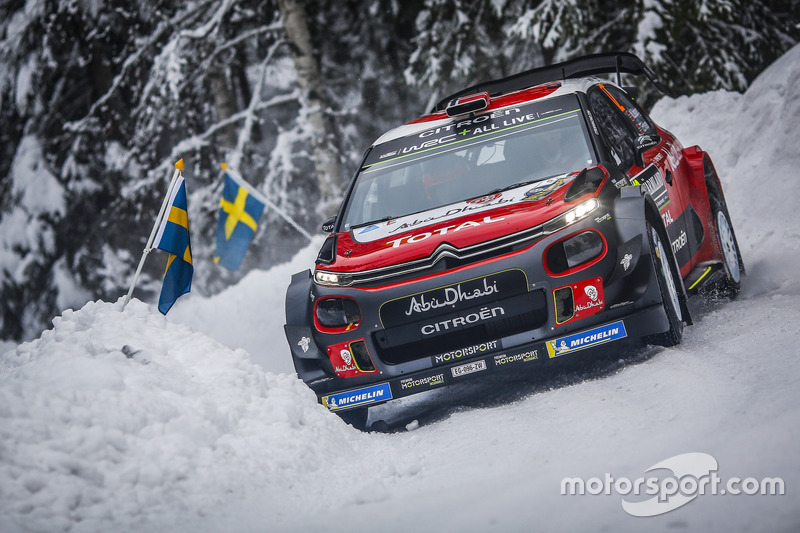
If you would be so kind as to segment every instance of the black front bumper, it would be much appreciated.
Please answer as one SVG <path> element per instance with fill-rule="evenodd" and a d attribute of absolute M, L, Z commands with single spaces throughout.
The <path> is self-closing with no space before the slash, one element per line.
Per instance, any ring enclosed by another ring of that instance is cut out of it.
<path fill-rule="evenodd" d="M 452 360 L 434 368 L 404 375 L 363 386 L 335 392 L 325 391 L 324 383 L 314 388 L 321 403 L 333 412 L 376 405 L 422 392 L 495 374 L 519 371 L 521 366 L 527 369 L 566 357 L 575 358 L 589 354 L 590 350 L 626 339 L 637 339 L 651 334 L 668 326 L 663 306 L 657 304 L 648 308 L 606 323 L 554 338 L 544 342 L 536 342 L 506 350 L 491 343 L 484 343 L 467 355 L 461 354 L 452 356 Z M 560 350 L 559 346 L 567 346 Z"/>

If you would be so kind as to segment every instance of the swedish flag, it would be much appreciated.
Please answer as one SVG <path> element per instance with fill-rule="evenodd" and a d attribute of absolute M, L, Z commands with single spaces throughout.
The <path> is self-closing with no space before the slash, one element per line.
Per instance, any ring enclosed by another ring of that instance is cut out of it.
<path fill-rule="evenodd" d="M 179 176 L 170 194 L 170 198 L 155 239 L 155 247 L 169 253 L 166 269 L 158 306 L 160 312 L 165 315 L 175 302 L 178 297 L 190 291 L 193 272 L 192 258 L 189 235 L 187 200 L 184 178 Z"/>
<path fill-rule="evenodd" d="M 264 210 L 265 203 L 256 197 L 259 193 L 236 175 L 226 172 L 222 198 L 220 203 L 219 216 L 214 262 L 230 270 L 238 270 L 257 229 L 257 223 Z"/>

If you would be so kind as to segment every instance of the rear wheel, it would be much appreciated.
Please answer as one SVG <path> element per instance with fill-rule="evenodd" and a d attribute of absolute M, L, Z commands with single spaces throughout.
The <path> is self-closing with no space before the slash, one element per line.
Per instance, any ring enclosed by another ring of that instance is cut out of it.
<path fill-rule="evenodd" d="M 652 341 L 663 346 L 675 346 L 681 342 L 683 327 L 683 315 L 680 302 L 679 289 L 681 281 L 679 275 L 676 271 L 675 261 L 673 256 L 672 249 L 668 246 L 664 247 L 662 236 L 658 230 L 648 222 L 647 226 L 650 248 L 650 252 L 663 304 L 669 323 L 669 331 L 652 336 Z"/>
<path fill-rule="evenodd" d="M 739 292 L 741 285 L 741 278 L 744 268 L 736 238 L 725 206 L 717 198 L 711 197 L 711 203 L 717 237 L 722 253 L 726 278 L 717 284 L 716 290 L 723 295 L 732 298 Z"/>

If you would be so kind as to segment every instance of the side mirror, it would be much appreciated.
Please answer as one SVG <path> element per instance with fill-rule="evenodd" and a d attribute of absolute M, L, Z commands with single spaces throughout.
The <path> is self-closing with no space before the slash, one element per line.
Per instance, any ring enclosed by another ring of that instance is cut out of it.
<path fill-rule="evenodd" d="M 335 216 L 330 218 L 323 223 L 321 227 L 322 231 L 326 233 L 330 233 L 333 232 L 335 226 L 336 218 Z"/>
<path fill-rule="evenodd" d="M 660 144 L 661 140 L 660 136 L 656 134 L 652 135 L 640 135 L 635 142 L 636 164 L 640 167 L 644 167 L 644 163 L 643 154 L 648 150 Z"/>

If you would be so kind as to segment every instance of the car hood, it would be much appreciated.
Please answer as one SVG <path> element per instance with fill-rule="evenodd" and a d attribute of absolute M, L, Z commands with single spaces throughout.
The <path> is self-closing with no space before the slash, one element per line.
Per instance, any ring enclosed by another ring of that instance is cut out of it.
<path fill-rule="evenodd" d="M 497 193 L 370 225 L 362 226 L 338 234 L 335 261 L 329 265 L 318 265 L 322 270 L 342 272 L 358 272 L 395 265 L 430 256 L 443 242 L 459 249 L 502 237 L 537 226 L 569 209 L 562 199 L 575 174 L 560 176 Z"/>

